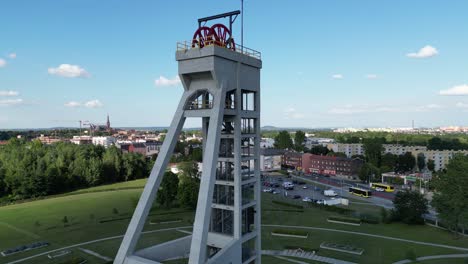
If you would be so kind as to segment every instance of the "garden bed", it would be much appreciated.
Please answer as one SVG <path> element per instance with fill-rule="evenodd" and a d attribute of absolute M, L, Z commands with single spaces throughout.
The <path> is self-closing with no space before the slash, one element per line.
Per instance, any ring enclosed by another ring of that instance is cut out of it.
<path fill-rule="evenodd" d="M 362 255 L 364 251 L 364 249 L 355 247 L 350 245 L 346 245 L 328 242 L 323 242 L 320 244 L 320 248 L 348 253 L 358 255 Z"/>

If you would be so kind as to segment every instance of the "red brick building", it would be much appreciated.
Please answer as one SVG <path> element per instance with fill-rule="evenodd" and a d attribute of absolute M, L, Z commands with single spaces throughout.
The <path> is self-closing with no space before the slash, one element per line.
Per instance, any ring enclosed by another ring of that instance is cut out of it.
<path fill-rule="evenodd" d="M 358 173 L 364 162 L 360 159 L 356 158 L 355 159 L 349 158 L 317 155 L 306 153 L 302 155 L 302 168 L 305 173 L 316 173 L 333 176 L 337 175 L 346 176 L 356 176 Z"/>

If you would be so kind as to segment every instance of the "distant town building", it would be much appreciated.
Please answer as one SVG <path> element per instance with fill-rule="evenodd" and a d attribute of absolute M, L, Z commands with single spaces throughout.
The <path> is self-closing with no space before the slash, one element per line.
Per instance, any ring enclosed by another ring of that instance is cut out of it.
<path fill-rule="evenodd" d="M 342 176 L 351 178 L 356 177 L 359 171 L 364 163 L 364 161 L 358 158 L 349 158 L 329 156 L 313 155 L 315 154 L 306 153 L 302 155 L 302 168 L 305 173 L 316 173 L 333 176 Z"/>
<path fill-rule="evenodd" d="M 73 138 L 69 141 L 74 144 L 81 145 L 92 144 L 92 140 L 91 136 L 73 136 Z"/>
<path fill-rule="evenodd" d="M 59 142 L 63 141 L 62 139 L 55 137 L 46 136 L 42 134 L 38 137 L 34 139 L 37 140 L 39 140 L 42 144 L 46 144 L 48 145 Z"/>
<path fill-rule="evenodd" d="M 321 138 L 311 137 L 307 137 L 305 140 L 305 147 L 308 149 L 310 149 L 314 147 L 315 146 L 327 146 L 327 144 L 334 143 L 335 141 L 334 139 L 330 138 Z"/>
<path fill-rule="evenodd" d="M 162 142 L 156 141 L 148 141 L 145 143 L 146 151 L 145 155 L 147 156 L 151 156 L 159 153 L 161 146 L 162 146 Z"/>
<path fill-rule="evenodd" d="M 298 170 L 302 170 L 302 153 L 293 152 L 291 151 L 286 151 L 282 156 L 281 165 L 288 168 Z"/>
<path fill-rule="evenodd" d="M 285 151 L 284 150 L 268 148 L 261 148 L 260 151 L 260 170 L 263 171 L 272 171 L 279 170 L 281 169 L 282 157 Z"/>
<path fill-rule="evenodd" d="M 99 137 L 92 137 L 92 141 L 93 145 L 100 145 L 105 147 L 106 148 L 110 146 L 115 145 L 117 139 L 111 136 L 101 136 Z"/>
<path fill-rule="evenodd" d="M 271 138 L 261 138 L 260 144 L 260 148 L 273 148 L 274 146 L 275 140 Z"/>

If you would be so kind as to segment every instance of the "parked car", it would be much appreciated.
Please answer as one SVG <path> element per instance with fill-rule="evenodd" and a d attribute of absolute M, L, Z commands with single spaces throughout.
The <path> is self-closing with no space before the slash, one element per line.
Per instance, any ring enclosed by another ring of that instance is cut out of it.
<path fill-rule="evenodd" d="M 314 187 L 314 190 L 316 191 L 320 191 L 322 190 L 318 187 Z"/>
<path fill-rule="evenodd" d="M 295 195 L 294 194 L 293 199 L 299 199 L 302 197 L 299 195 Z"/>
<path fill-rule="evenodd" d="M 324 204 L 324 200 L 317 200 L 316 203 L 319 204 Z"/>
<path fill-rule="evenodd" d="M 275 190 L 273 190 L 272 194 L 279 194 L 279 192 Z"/>
<path fill-rule="evenodd" d="M 304 189 L 308 189 L 307 185 L 305 185 L 301 188 Z"/>
<path fill-rule="evenodd" d="M 308 197 L 305 197 L 301 200 L 304 202 L 312 202 L 312 199 Z"/>
<path fill-rule="evenodd" d="M 269 188 L 265 188 L 267 189 L 263 189 L 263 192 L 268 193 L 272 193 L 273 191 L 273 189 Z"/>
<path fill-rule="evenodd" d="M 374 189 L 379 192 L 383 192 L 386 191 L 382 188 L 378 187 Z"/>

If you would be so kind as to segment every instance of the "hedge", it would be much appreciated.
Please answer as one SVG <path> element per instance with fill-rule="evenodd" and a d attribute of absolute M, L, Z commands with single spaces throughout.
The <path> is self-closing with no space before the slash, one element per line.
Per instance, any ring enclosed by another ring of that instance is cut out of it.
<path fill-rule="evenodd" d="M 347 223 L 360 224 L 361 222 L 361 220 L 356 218 L 349 218 L 341 217 L 332 216 L 328 217 L 328 220 L 334 221 L 347 222 Z"/>
<path fill-rule="evenodd" d="M 304 209 L 304 206 L 296 204 L 285 202 L 283 201 L 273 200 L 272 203 L 285 206 L 290 207 L 301 209 Z"/>
<path fill-rule="evenodd" d="M 300 230 L 286 229 L 276 229 L 272 231 L 272 233 L 283 234 L 289 235 L 304 236 L 308 236 L 308 233 L 304 231 Z"/>

